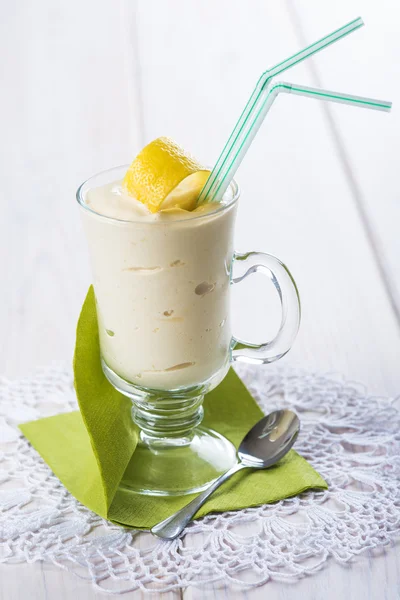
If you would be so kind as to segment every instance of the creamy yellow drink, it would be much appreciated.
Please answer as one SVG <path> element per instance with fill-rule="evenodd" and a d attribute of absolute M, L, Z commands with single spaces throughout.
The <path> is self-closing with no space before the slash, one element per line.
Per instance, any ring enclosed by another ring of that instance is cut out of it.
<path fill-rule="evenodd" d="M 140 387 L 171 390 L 203 383 L 220 371 L 222 377 L 228 367 L 231 334 L 229 303 L 230 271 L 233 252 L 233 235 L 236 207 L 234 186 L 228 191 L 222 203 L 210 205 L 191 211 L 175 208 L 154 212 L 130 195 L 120 180 L 87 189 L 83 201 L 88 209 L 82 211 L 84 227 L 88 240 L 94 278 L 93 282 L 96 296 L 101 350 L 104 361 L 117 375 Z"/>

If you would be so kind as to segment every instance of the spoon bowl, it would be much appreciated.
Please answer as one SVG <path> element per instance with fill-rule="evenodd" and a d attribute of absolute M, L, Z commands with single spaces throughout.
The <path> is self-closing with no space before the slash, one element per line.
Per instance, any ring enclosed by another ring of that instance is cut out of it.
<path fill-rule="evenodd" d="M 238 450 L 238 456 L 241 462 L 247 466 L 253 468 L 267 468 L 280 460 L 290 449 L 293 445 L 296 439 L 300 429 L 300 423 L 299 419 L 295 413 L 289 410 L 279 410 L 273 412 L 266 416 L 256 423 L 243 439 Z"/>

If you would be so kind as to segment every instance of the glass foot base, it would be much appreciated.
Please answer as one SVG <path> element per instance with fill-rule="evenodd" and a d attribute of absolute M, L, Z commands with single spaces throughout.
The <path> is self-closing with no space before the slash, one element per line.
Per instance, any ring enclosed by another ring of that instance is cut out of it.
<path fill-rule="evenodd" d="M 160 496 L 173 496 L 184 495 L 202 491 L 219 476 L 230 468 L 236 461 L 236 450 L 232 443 L 216 432 L 199 426 L 191 432 L 190 437 L 184 438 L 150 438 L 141 432 L 141 439 L 127 468 L 119 487 L 134 494 L 140 494 Z"/>

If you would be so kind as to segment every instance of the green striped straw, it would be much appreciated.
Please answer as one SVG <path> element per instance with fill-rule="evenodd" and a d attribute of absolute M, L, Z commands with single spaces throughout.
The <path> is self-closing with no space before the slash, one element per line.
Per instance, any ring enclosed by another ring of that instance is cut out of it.
<path fill-rule="evenodd" d="M 389 111 L 392 103 L 373 99 L 303 86 L 283 82 L 275 83 L 271 81 L 274 76 L 295 65 L 362 26 L 363 22 L 361 18 L 357 18 L 344 26 L 273 67 L 261 76 L 250 98 L 199 196 L 198 205 L 210 202 L 217 202 L 221 200 L 253 140 L 272 104 L 279 93 L 290 93 L 318 99 L 385 111 Z"/>

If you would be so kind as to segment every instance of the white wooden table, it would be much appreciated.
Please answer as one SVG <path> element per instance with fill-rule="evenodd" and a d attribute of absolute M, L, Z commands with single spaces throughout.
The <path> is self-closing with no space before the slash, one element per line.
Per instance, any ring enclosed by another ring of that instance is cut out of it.
<path fill-rule="evenodd" d="M 212 165 L 261 71 L 361 13 L 368 26 L 284 75 L 284 80 L 394 100 L 392 115 L 280 96 L 237 175 L 243 191 L 237 229 L 237 250 L 261 249 L 276 254 L 290 266 L 299 285 L 303 306 L 303 323 L 294 348 L 284 361 L 311 369 L 340 372 L 367 385 L 376 395 L 400 394 L 400 198 L 398 180 L 400 133 L 398 65 L 400 61 L 399 7 L 395 0 L 344 0 L 329 4 L 315 0 L 218 0 L 130 0 L 87 0 L 79 3 L 66 0 L 20 0 L 3 4 L 0 25 L 1 204 L 0 239 L 3 279 L 0 297 L 0 372 L 18 378 L 55 359 L 67 359 L 72 356 L 75 322 L 90 278 L 86 250 L 74 200 L 75 187 L 88 176 L 110 166 L 130 162 L 141 145 L 162 134 L 171 136 L 208 164 Z M 364 555 L 346 568 L 332 562 L 318 574 L 292 585 L 272 582 L 257 590 L 243 591 L 217 585 L 165 594 L 161 598 L 206 599 L 210 598 L 331 599 L 336 598 L 396 600 L 400 594 L 400 559 L 394 547 Z M 75 577 L 48 564 L 1 566 L 0 571 L 0 600 L 86 599 L 106 597 Z M 259 324 L 264 302 L 256 292 L 268 292 L 255 277 L 254 288 L 240 291 L 236 299 L 237 333 L 257 338 L 273 332 L 276 307 L 271 290 L 269 326 Z M 243 304 L 256 303 L 251 315 L 243 314 Z"/>

